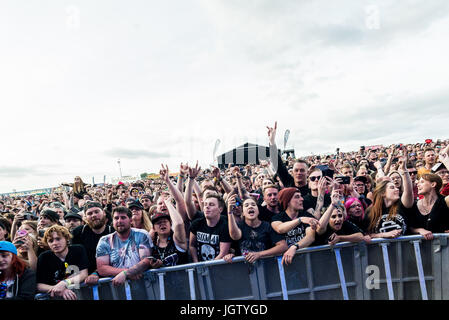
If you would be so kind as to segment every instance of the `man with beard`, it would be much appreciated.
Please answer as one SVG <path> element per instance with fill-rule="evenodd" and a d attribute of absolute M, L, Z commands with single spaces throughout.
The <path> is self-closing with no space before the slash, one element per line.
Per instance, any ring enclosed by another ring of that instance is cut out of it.
<path fill-rule="evenodd" d="M 127 273 L 128 269 L 137 265 L 143 260 L 151 256 L 153 244 L 148 232 L 142 229 L 131 228 L 131 221 L 132 213 L 127 207 L 118 207 L 113 209 L 113 226 L 116 232 L 102 237 L 97 246 L 96 255 L 98 271 L 101 276 L 114 276 L 113 283 L 116 285 L 118 281 L 121 283 L 128 277 Z M 160 266 L 160 263 L 150 259 L 150 267 Z"/>
<path fill-rule="evenodd" d="M 106 215 L 99 202 L 88 202 L 84 207 L 84 220 L 86 224 L 78 227 L 73 230 L 73 244 L 79 244 L 83 245 L 87 252 L 89 264 L 88 270 L 89 274 L 85 281 L 86 284 L 95 284 L 99 281 L 99 276 L 97 272 L 96 257 L 96 251 L 97 245 L 101 237 L 111 233 L 114 231 L 112 227 L 106 224 L 107 220 Z"/>

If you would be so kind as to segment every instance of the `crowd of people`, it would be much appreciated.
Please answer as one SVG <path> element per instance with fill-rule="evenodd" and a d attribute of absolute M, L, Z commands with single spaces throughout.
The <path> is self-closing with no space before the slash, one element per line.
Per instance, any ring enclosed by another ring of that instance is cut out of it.
<path fill-rule="evenodd" d="M 72 183 L 61 183 L 63 191 L 45 195 L 32 195 L 21 197 L 2 196 L 0 203 L 0 299 L 33 299 L 36 293 L 47 293 L 52 297 L 73 300 L 78 298 L 70 286 L 75 283 L 96 284 L 101 277 L 111 277 L 114 285 L 121 285 L 128 279 L 139 279 L 146 270 L 188 263 L 222 259 L 231 264 L 235 256 L 244 256 L 248 264 L 268 256 L 281 256 L 285 265 L 291 264 L 298 249 L 307 247 L 348 241 L 369 243 L 373 238 L 395 238 L 403 235 L 418 234 L 429 240 L 433 239 L 433 234 L 449 232 L 449 140 L 369 148 L 344 153 L 337 150 L 335 154 L 300 158 L 282 158 L 275 143 L 277 124 L 267 128 L 270 147 L 270 160 L 256 164 L 230 165 L 226 168 L 211 167 L 206 169 L 181 163 L 178 175 L 171 175 L 167 166 L 162 165 L 159 179 L 147 179 L 130 183 L 91 185 L 85 183 L 77 176 Z"/>

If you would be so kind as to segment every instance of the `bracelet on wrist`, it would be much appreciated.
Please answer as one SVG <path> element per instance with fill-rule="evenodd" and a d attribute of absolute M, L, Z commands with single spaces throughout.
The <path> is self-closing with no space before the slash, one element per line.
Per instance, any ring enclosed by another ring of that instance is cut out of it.
<path fill-rule="evenodd" d="M 126 270 L 123 270 L 123 272 L 125 276 L 126 279 L 127 277 L 127 275 Z"/>

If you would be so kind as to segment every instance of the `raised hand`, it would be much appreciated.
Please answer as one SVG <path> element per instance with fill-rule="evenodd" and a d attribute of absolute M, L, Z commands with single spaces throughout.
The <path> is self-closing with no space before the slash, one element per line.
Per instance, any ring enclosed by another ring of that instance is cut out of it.
<path fill-rule="evenodd" d="M 189 167 L 189 175 L 191 179 L 195 179 L 198 175 L 201 169 L 201 167 L 198 167 L 198 160 L 194 168 L 193 167 Z"/>
<path fill-rule="evenodd" d="M 180 174 L 184 176 L 188 175 L 189 173 L 189 168 L 188 164 L 185 164 L 185 165 L 182 163 L 181 162 L 180 169 Z"/>
<path fill-rule="evenodd" d="M 275 123 L 274 127 L 269 127 L 267 126 L 268 131 L 268 135 L 271 146 L 275 144 L 276 133 L 277 127 L 277 121 L 275 121 Z"/>
<path fill-rule="evenodd" d="M 165 181 L 165 182 L 169 182 L 169 170 L 167 164 L 164 168 L 164 166 L 165 165 L 161 164 L 162 166 L 162 170 L 161 168 L 160 173 L 161 179 Z"/>

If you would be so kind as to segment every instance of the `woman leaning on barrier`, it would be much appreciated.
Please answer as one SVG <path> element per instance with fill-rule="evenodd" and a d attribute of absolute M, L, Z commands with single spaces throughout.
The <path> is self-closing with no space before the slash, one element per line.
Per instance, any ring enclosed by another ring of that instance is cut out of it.
<path fill-rule="evenodd" d="M 17 255 L 17 249 L 12 243 L 5 241 L 0 241 L 0 300 L 4 299 L 13 300 L 33 300 L 34 298 L 36 287 L 36 276 L 34 271 L 27 267 L 25 262 L 20 259 Z"/>
<path fill-rule="evenodd" d="M 441 177 L 432 173 L 426 173 L 428 174 L 423 174 L 418 182 L 418 194 L 423 197 L 421 200 L 415 201 L 412 208 L 408 212 L 408 218 L 410 230 L 413 233 L 422 235 L 427 240 L 433 240 L 433 233 L 445 233 L 449 232 L 449 196 L 445 197 L 439 193 L 443 183 Z"/>
<path fill-rule="evenodd" d="M 368 226 L 367 231 L 371 238 L 394 238 L 406 234 L 407 230 L 406 217 L 406 210 L 412 207 L 414 201 L 412 183 L 410 176 L 406 167 L 407 159 L 407 155 L 402 155 L 398 162 L 398 171 L 402 178 L 404 190 L 401 197 L 399 188 L 394 183 L 391 179 L 382 181 L 378 184 L 373 194 L 373 202 L 372 207 L 368 208 L 366 217 Z"/>
<path fill-rule="evenodd" d="M 319 227 L 317 227 L 314 245 L 323 245 L 328 244 L 333 245 L 339 242 L 357 242 L 364 241 L 369 243 L 371 239 L 368 235 L 364 235 L 362 231 L 354 224 L 348 220 L 345 220 L 346 213 L 345 212 L 345 207 L 343 207 L 340 200 L 342 196 L 339 189 L 332 190 L 331 199 L 331 203 L 319 221 Z"/>
<path fill-rule="evenodd" d="M 280 255 L 285 252 L 288 248 L 284 237 L 274 231 L 268 222 L 259 220 L 259 210 L 256 202 L 253 198 L 249 198 L 243 201 L 243 218 L 245 219 L 237 224 L 233 212 L 236 206 L 236 195 L 234 194 L 228 198 L 228 225 L 231 238 L 235 241 L 239 241 L 240 250 L 242 254 L 248 262 L 253 263 L 257 260 L 264 257 Z M 226 262 L 232 262 L 233 253 L 223 257 Z"/>

